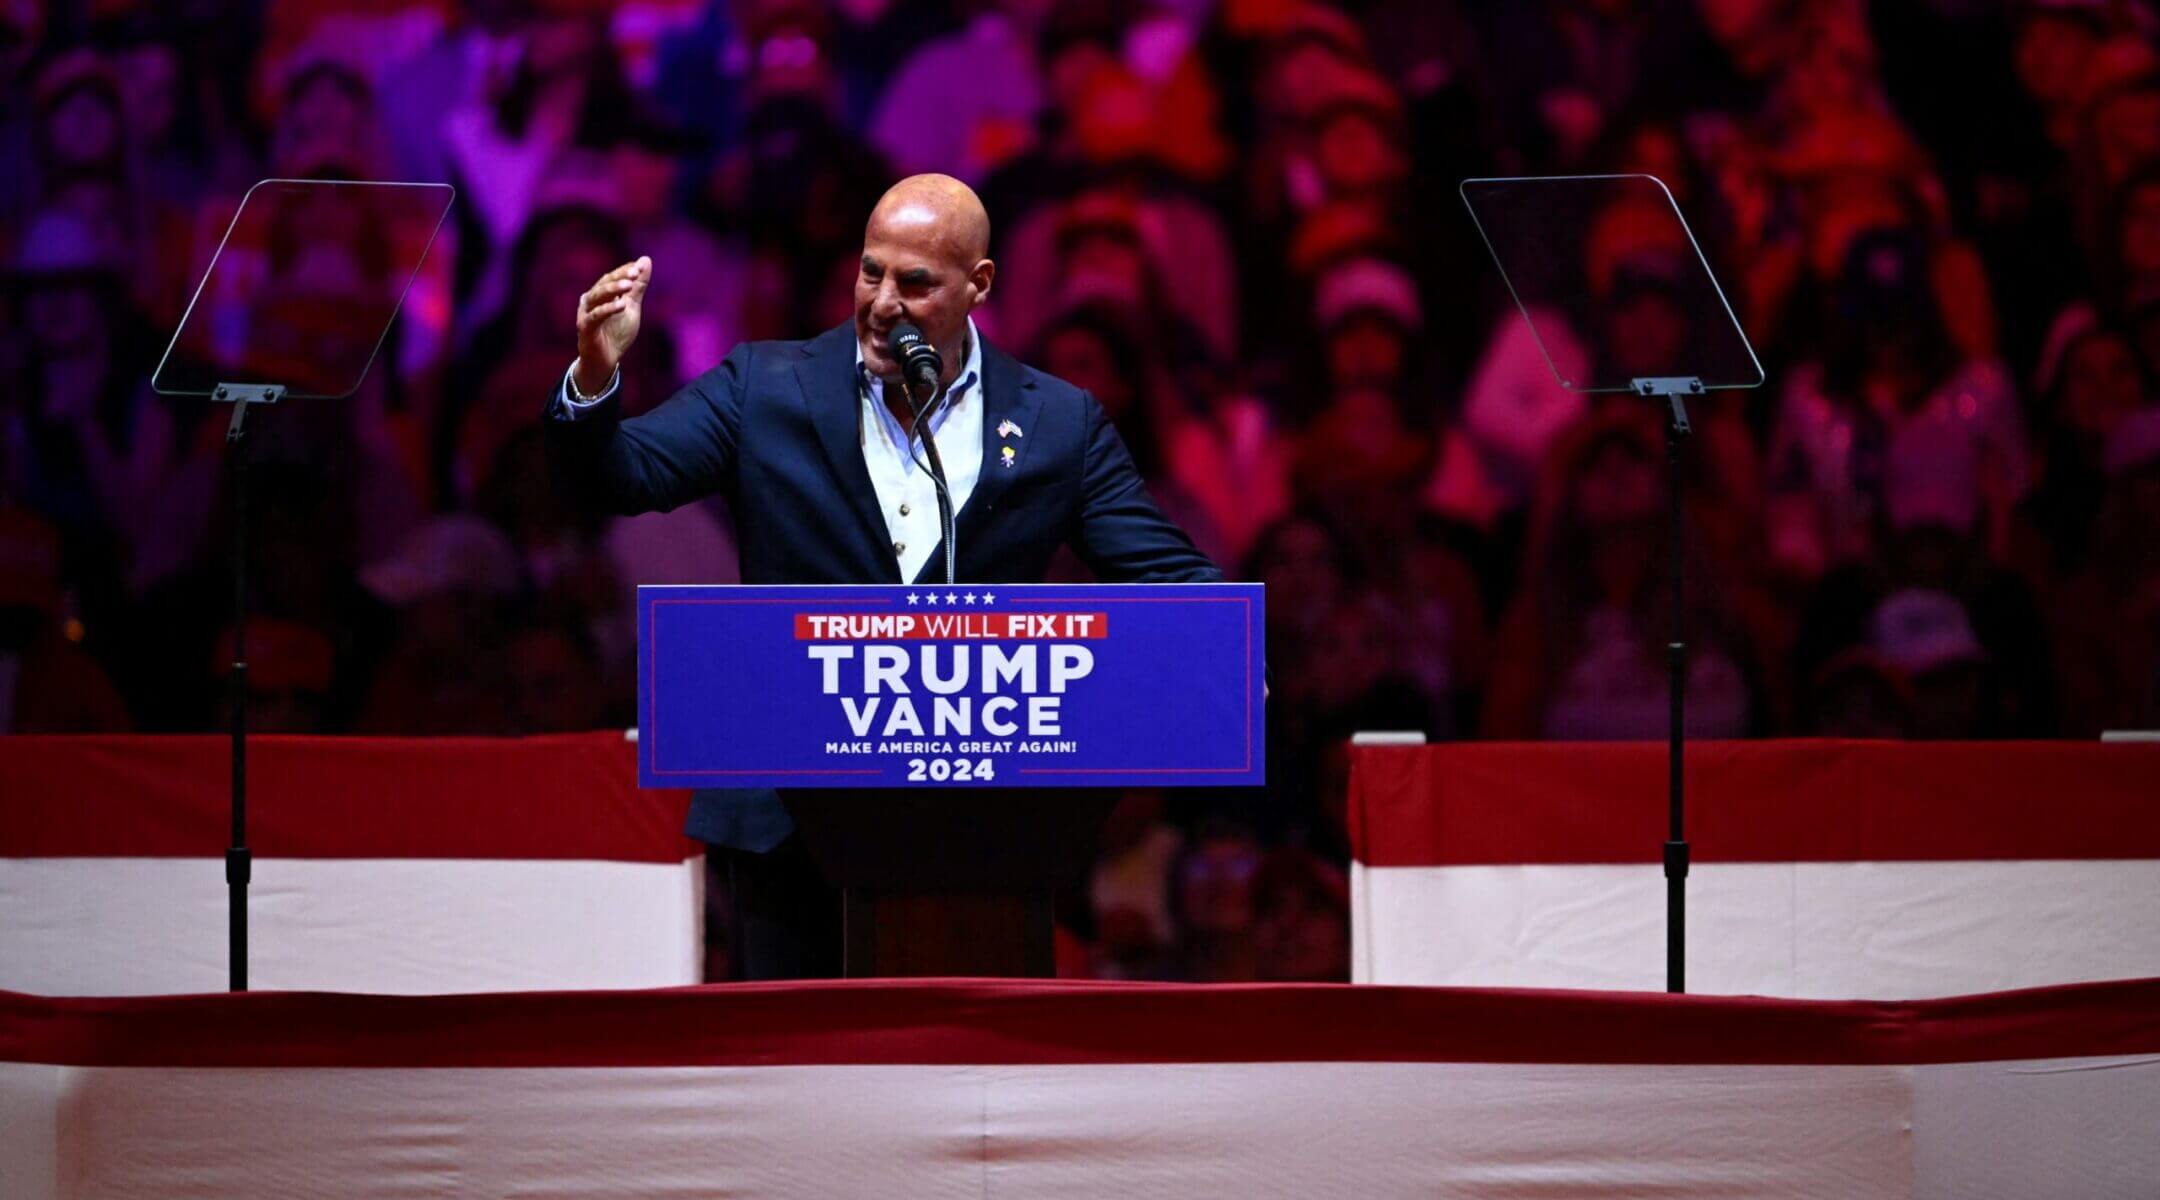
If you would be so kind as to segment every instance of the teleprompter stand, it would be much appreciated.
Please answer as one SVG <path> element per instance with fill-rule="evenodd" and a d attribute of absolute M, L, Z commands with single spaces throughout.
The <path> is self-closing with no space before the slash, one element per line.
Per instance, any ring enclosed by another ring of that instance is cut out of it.
<path fill-rule="evenodd" d="M 1715 391 L 1759 387 L 1765 374 L 1668 188 L 1650 175 L 1467 179 L 1460 192 L 1560 387 L 1597 402 L 1597 394 L 1630 395 L 1660 403 L 1666 446 L 1670 629 L 1667 651 L 1669 704 L 1667 829 L 1661 855 L 1666 887 L 1666 990 L 1685 991 L 1686 883 L 1692 856 L 1685 832 L 1685 692 L 1688 679 L 1683 450 L 1692 431 L 1687 402 Z"/>
<path fill-rule="evenodd" d="M 248 889 L 253 872 L 246 825 L 248 667 L 246 630 L 249 612 L 247 582 L 246 534 L 248 518 L 249 442 L 245 423 L 250 406 L 273 404 L 283 398 L 286 388 L 276 385 L 219 384 L 213 393 L 214 401 L 232 405 L 224 446 L 232 515 L 229 551 L 233 585 L 233 640 L 230 682 L 230 843 L 223 856 L 228 893 L 229 989 L 242 992 L 248 988 Z"/>
<path fill-rule="evenodd" d="M 231 406 L 225 437 L 225 464 L 232 523 L 229 551 L 233 581 L 230 739 L 231 743 L 230 832 L 223 859 L 228 890 L 228 987 L 239 992 L 249 987 L 248 889 L 252 878 L 252 855 L 247 836 L 247 761 L 249 686 L 247 627 L 250 616 L 247 549 L 251 410 L 290 400 L 340 400 L 358 391 L 455 195 L 448 185 L 265 179 L 248 190 L 151 380 L 160 394 L 201 397 Z"/>
<path fill-rule="evenodd" d="M 1661 856 L 1667 891 L 1666 969 L 1667 991 L 1685 992 L 1686 879 L 1690 868 L 1690 850 L 1685 834 L 1684 780 L 1687 659 L 1683 540 L 1685 528 L 1683 495 L 1682 448 L 1691 431 L 1685 397 L 1704 395 L 1703 381 L 1694 377 L 1651 377 L 1632 380 L 1631 385 L 1638 396 L 1664 400 L 1669 532 L 1669 597 L 1672 624 L 1668 652 L 1668 835 Z"/>

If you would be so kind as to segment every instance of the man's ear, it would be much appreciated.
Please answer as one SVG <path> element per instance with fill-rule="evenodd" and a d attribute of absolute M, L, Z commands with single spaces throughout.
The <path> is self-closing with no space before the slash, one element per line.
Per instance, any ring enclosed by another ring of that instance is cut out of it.
<path fill-rule="evenodd" d="M 979 306 L 986 300 L 991 290 L 996 273 L 996 266 L 993 260 L 985 258 L 977 262 L 969 274 L 969 279 L 975 290 L 971 304 L 971 308 Z"/>

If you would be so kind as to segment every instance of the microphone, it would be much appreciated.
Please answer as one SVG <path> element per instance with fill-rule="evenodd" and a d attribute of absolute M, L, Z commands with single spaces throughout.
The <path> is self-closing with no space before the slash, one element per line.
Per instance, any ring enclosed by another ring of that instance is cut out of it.
<path fill-rule="evenodd" d="M 917 325 L 904 321 L 895 325 L 891 334 L 891 345 L 900 362 L 905 390 L 918 412 L 936 396 L 942 369 L 942 358 L 938 351 L 924 336 Z"/>
<path fill-rule="evenodd" d="M 950 492 L 936 444 L 928 424 L 928 414 L 937 394 L 942 367 L 941 355 L 914 323 L 903 321 L 895 325 L 891 334 L 891 345 L 901 364 L 904 388 L 915 415 L 917 431 L 928 459 L 927 467 L 937 495 L 943 546 L 946 582 L 949 586 L 956 581 L 956 532 Z"/>

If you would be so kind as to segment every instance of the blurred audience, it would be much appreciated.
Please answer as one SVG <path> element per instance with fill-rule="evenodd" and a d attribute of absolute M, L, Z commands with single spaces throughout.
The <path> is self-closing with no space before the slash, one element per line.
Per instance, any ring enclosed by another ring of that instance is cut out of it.
<path fill-rule="evenodd" d="M 1550 489 L 1533 517 L 1522 586 L 1498 629 L 1483 724 L 1487 736 L 1511 739 L 1650 739 L 1663 735 L 1667 717 L 1666 644 L 1673 624 L 1664 566 L 1676 552 L 1697 569 L 1685 597 L 1689 650 L 1686 703 L 1687 731 L 1692 737 L 1741 737 L 1769 723 L 1756 685 L 1755 652 L 1738 610 L 1724 598 L 1728 585 L 1701 568 L 1706 560 L 1694 542 L 1672 545 L 1654 422 L 1639 411 L 1614 415 L 1577 428 L 1556 450 Z"/>

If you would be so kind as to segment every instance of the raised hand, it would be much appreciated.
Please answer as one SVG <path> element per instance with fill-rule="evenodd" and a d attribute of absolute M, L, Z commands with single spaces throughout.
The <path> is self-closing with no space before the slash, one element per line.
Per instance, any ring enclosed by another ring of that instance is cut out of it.
<path fill-rule="evenodd" d="M 580 394 L 596 395 L 605 388 L 636 337 L 641 323 L 643 300 L 651 279 L 652 262 L 649 256 L 642 256 L 607 273 L 579 298 L 577 314 L 578 360 L 573 379 Z"/>

